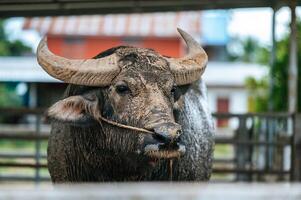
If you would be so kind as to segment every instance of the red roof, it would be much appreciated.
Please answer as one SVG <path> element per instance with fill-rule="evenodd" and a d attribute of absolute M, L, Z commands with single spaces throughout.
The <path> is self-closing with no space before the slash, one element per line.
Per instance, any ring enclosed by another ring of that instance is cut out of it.
<path fill-rule="evenodd" d="M 142 37 L 146 36 L 163 37 L 177 37 L 178 35 L 176 28 L 179 27 L 186 31 L 197 38 L 201 35 L 200 22 L 201 24 L 201 11 L 192 11 L 190 12 L 174 12 L 156 13 L 134 14 L 119 14 L 79 16 L 57 17 L 39 17 L 27 18 L 24 24 L 24 29 L 34 29 L 42 34 L 65 35 L 106 36 L 133 36 Z"/>

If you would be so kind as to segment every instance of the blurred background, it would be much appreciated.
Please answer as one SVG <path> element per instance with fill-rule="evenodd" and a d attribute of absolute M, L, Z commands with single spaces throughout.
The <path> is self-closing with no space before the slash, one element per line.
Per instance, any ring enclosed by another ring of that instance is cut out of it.
<path fill-rule="evenodd" d="M 271 182 L 301 180 L 300 172 L 300 137 L 301 131 L 298 125 L 300 118 L 297 113 L 301 110 L 301 104 L 297 103 L 301 95 L 299 91 L 301 71 L 297 61 L 301 56 L 301 44 L 299 39 L 301 32 L 300 9 L 296 7 L 297 1 L 291 5 L 279 3 L 246 5 L 238 2 L 226 6 L 212 5 L 209 0 L 206 5 L 196 3 L 189 8 L 184 5 L 177 7 L 157 8 L 128 6 L 132 9 L 116 10 L 113 4 L 107 3 L 107 7 L 101 8 L 84 7 L 82 13 L 79 8 L 73 10 L 72 1 L 61 3 L 62 7 L 55 7 L 55 1 L 48 1 L 54 5 L 47 8 L 47 3 L 11 3 L 0 3 L 0 65 L 0 183 L 27 181 L 31 183 L 49 182 L 46 158 L 47 140 L 50 128 L 43 115 L 46 108 L 61 98 L 67 85 L 52 78 L 41 69 L 37 63 L 35 53 L 38 43 L 43 36 L 47 35 L 49 48 L 56 54 L 70 58 L 90 58 L 109 48 L 120 45 L 129 45 L 154 49 L 165 56 L 179 57 L 186 53 L 186 47 L 176 31 L 178 26 L 192 35 L 203 46 L 209 57 L 209 62 L 203 77 L 208 89 L 208 100 L 217 128 L 212 182 L 254 181 Z"/>

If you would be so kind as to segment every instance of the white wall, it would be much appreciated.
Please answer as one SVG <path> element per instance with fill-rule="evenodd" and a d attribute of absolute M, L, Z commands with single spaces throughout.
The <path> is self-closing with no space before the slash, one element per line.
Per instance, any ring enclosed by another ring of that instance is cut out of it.
<path fill-rule="evenodd" d="M 208 88 L 208 99 L 210 107 L 213 113 L 217 111 L 217 99 L 223 97 L 229 98 L 229 112 L 234 113 L 244 113 L 248 111 L 248 94 L 246 90 L 246 89 L 226 88 L 218 89 L 220 88 Z"/>
<path fill-rule="evenodd" d="M 209 86 L 208 91 L 208 99 L 210 108 L 213 113 L 218 111 L 217 110 L 217 99 L 220 98 L 228 98 L 229 100 L 229 112 L 232 113 L 236 114 L 240 114 L 248 112 L 248 93 L 246 89 L 240 88 L 210 88 Z M 238 121 L 236 120 L 230 120 L 228 125 L 232 128 L 236 128 L 238 125 Z"/>

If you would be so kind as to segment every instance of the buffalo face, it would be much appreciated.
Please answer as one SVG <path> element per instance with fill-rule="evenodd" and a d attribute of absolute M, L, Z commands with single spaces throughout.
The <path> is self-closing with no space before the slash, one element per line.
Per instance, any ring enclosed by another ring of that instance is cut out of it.
<path fill-rule="evenodd" d="M 125 66 L 117 77 L 113 81 L 112 85 L 109 87 L 107 95 L 113 111 L 114 115 L 121 123 L 143 128 L 154 132 L 153 134 L 145 135 L 142 140 L 142 152 L 147 155 L 153 157 L 172 157 L 179 156 L 186 151 L 184 147 L 180 145 L 179 137 L 182 131 L 180 125 L 175 122 L 173 111 L 175 100 L 176 85 L 173 74 L 169 71 L 169 63 L 162 57 L 151 50 L 135 48 L 126 48 L 122 51 L 123 57 L 118 65 Z"/>

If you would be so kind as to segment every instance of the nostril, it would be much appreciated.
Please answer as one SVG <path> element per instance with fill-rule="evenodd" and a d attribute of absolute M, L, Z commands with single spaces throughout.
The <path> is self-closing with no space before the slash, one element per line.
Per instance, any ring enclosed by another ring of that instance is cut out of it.
<path fill-rule="evenodd" d="M 180 137 L 177 137 L 174 141 L 174 143 L 177 143 L 181 142 L 181 141 Z"/>
<path fill-rule="evenodd" d="M 171 142 L 171 138 L 166 135 L 156 133 L 152 135 L 154 139 L 160 142 L 165 143 L 170 143 Z"/>
<path fill-rule="evenodd" d="M 153 139 L 154 139 L 160 143 L 164 143 L 169 145 L 172 144 L 177 143 L 179 137 L 181 136 L 182 132 L 181 126 L 175 123 L 173 123 L 169 122 L 171 123 L 166 123 L 156 124 L 156 126 L 152 126 L 151 130 L 155 133 L 153 134 L 152 135 Z"/>

